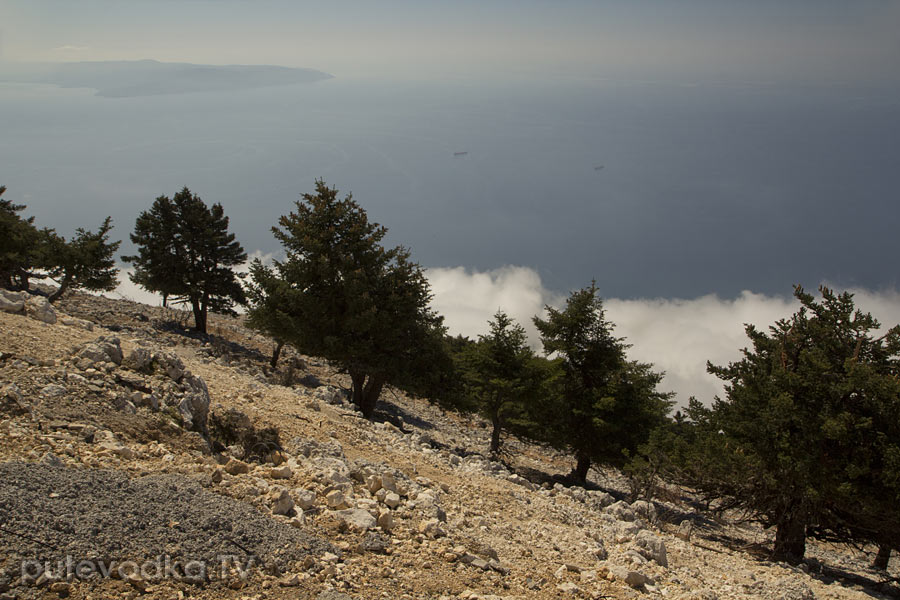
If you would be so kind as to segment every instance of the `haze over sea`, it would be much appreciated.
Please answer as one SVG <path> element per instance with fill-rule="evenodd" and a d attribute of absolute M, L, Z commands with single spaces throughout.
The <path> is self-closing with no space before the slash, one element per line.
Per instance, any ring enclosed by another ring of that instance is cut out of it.
<path fill-rule="evenodd" d="M 789 298 L 792 283 L 859 288 L 861 305 L 889 324 L 900 322 L 895 260 L 898 250 L 896 192 L 900 187 L 900 94 L 888 87 L 812 86 L 733 81 L 647 81 L 576 76 L 550 71 L 541 75 L 409 80 L 349 76 L 302 84 L 231 91 L 107 98 L 92 89 L 0 82 L 0 177 L 9 198 L 26 204 L 39 223 L 69 234 L 78 226 L 92 228 L 110 213 L 126 254 L 135 216 L 161 194 L 170 195 L 186 185 L 208 203 L 221 201 L 244 248 L 262 255 L 279 254 L 269 229 L 319 177 L 355 197 L 374 219 L 390 228 L 388 243 L 410 246 L 414 257 L 429 269 L 437 305 L 453 331 L 473 335 L 483 331 L 490 315 L 501 306 L 525 324 L 547 303 L 559 304 L 566 293 L 596 279 L 620 334 L 634 344 L 632 355 L 668 371 L 667 383 L 684 403 L 691 393 L 708 401 L 720 388 L 704 371 L 706 360 L 727 361 L 744 345 L 742 322 L 767 325 L 793 311 Z"/>

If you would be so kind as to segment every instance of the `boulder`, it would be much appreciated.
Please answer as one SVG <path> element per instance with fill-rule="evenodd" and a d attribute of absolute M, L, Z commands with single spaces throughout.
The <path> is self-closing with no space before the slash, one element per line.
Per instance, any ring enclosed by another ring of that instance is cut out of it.
<path fill-rule="evenodd" d="M 0 389 L 0 413 L 3 413 L 14 416 L 18 416 L 26 414 L 30 412 L 30 408 L 23 398 L 21 390 L 14 384 L 9 384 Z"/>
<path fill-rule="evenodd" d="M 663 567 L 668 567 L 666 547 L 662 539 L 655 534 L 647 530 L 641 530 L 635 537 L 633 542 L 635 550 L 641 555 L 649 560 L 653 560 Z"/>
<path fill-rule="evenodd" d="M 632 522 L 637 518 L 635 513 L 629 504 L 623 501 L 619 501 L 605 508 L 604 512 L 613 516 L 620 521 Z"/>
<path fill-rule="evenodd" d="M 186 372 L 185 366 L 179 357 L 172 353 L 160 353 L 155 355 L 155 361 L 161 370 L 167 374 L 171 379 L 177 382 L 180 381 Z"/>
<path fill-rule="evenodd" d="M 74 357 L 91 364 L 106 362 L 110 362 L 119 365 L 123 363 L 123 354 L 120 341 L 117 337 L 111 336 L 101 336 L 94 341 L 86 344 L 75 350 Z"/>
<path fill-rule="evenodd" d="M 23 292 L 15 292 L 0 288 L 0 312 L 16 314 L 24 313 L 25 309 L 25 298 L 26 294 Z"/>
<path fill-rule="evenodd" d="M 197 431 L 206 437 L 208 434 L 208 418 L 210 402 L 210 397 L 206 383 L 202 378 L 192 375 L 188 375 L 183 378 L 182 385 L 186 393 L 177 408 L 186 429 Z"/>
<path fill-rule="evenodd" d="M 656 507 L 651 503 L 643 500 L 639 500 L 632 503 L 631 507 L 635 514 L 650 523 L 656 523 L 657 519 L 657 512 Z"/>
<path fill-rule="evenodd" d="M 55 310 L 44 296 L 29 296 L 25 302 L 25 311 L 28 316 L 36 320 L 50 324 L 56 323 L 57 319 L 57 315 Z"/>
<path fill-rule="evenodd" d="M 153 354 L 149 349 L 142 347 L 138 347 L 133 350 L 124 361 L 124 365 L 133 370 L 145 373 L 151 373 L 153 369 L 153 362 L 154 358 Z"/>

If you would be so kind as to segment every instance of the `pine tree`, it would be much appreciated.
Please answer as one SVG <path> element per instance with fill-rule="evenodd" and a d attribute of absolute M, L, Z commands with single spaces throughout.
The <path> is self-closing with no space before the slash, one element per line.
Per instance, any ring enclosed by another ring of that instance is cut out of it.
<path fill-rule="evenodd" d="M 790 318 L 778 321 L 766 333 L 749 324 L 745 329 L 753 347 L 743 351 L 744 358 L 725 367 L 709 365 L 709 371 L 727 382 L 726 399 L 718 399 L 710 409 L 695 403 L 687 411 L 695 428 L 691 459 L 706 476 L 694 478 L 699 488 L 726 507 L 740 508 L 767 526 L 776 528 L 773 559 L 794 562 L 803 559 L 807 537 L 870 542 L 889 547 L 900 535 L 900 382 L 897 378 L 900 355 L 900 325 L 876 337 L 879 324 L 871 315 L 855 309 L 851 293 L 836 294 L 823 286 L 820 301 L 798 287 L 794 290 L 802 308 Z"/>
<path fill-rule="evenodd" d="M 545 321 L 535 316 L 534 322 L 540 333 L 546 355 L 559 355 L 563 374 L 558 381 L 558 392 L 536 408 L 542 412 L 533 419 L 543 425 L 543 437 L 552 444 L 572 451 L 577 461 L 573 474 L 581 483 L 585 481 L 592 462 L 620 465 L 646 440 L 653 429 L 663 422 L 671 406 L 670 395 L 656 390 L 663 374 L 653 372 L 650 365 L 627 360 L 625 342 L 613 335 L 613 324 L 606 319 L 602 301 L 598 296 L 596 285 L 592 283 L 590 287 L 573 292 L 567 300 L 564 311 L 547 306 L 548 317 Z"/>
<path fill-rule="evenodd" d="M 284 247 L 287 258 L 270 269 L 257 269 L 252 280 L 261 287 L 263 296 L 279 298 L 277 309 L 278 325 L 270 334 L 289 343 L 303 353 L 324 357 L 340 366 L 351 376 L 353 401 L 367 418 L 373 417 L 379 396 L 386 384 L 393 383 L 416 393 L 434 389 L 449 361 L 444 348 L 442 319 L 431 310 L 429 285 L 420 266 L 411 261 L 409 251 L 403 247 L 385 248 L 381 244 L 387 229 L 369 221 L 365 211 L 349 196 L 339 201 L 337 190 L 317 179 L 315 194 L 303 194 L 294 212 L 281 217 L 273 232 Z M 269 323 L 268 306 L 259 304 L 250 310 L 250 319 L 260 323 Z"/>
<path fill-rule="evenodd" d="M 206 334 L 208 311 L 233 313 L 234 304 L 245 304 L 246 298 L 238 277 L 231 268 L 246 262 L 247 255 L 232 233 L 227 232 L 229 222 L 221 204 L 216 203 L 209 207 L 186 187 L 169 199 L 164 196 L 157 198 L 150 210 L 141 213 L 137 219 L 132 240 L 138 247 L 138 255 L 126 256 L 122 259 L 135 264 L 131 280 L 149 291 L 161 293 L 164 298 L 172 297 L 176 303 L 190 304 L 193 312 L 196 330 Z"/>
<path fill-rule="evenodd" d="M 44 267 L 48 275 L 59 282 L 59 288 L 48 297 L 49 301 L 54 302 L 70 289 L 86 289 L 94 291 L 110 291 L 115 289 L 118 284 L 118 270 L 115 264 L 114 255 L 121 242 L 109 242 L 109 233 L 112 228 L 111 217 L 106 218 L 95 233 L 79 227 L 70 242 L 52 232 L 46 233 L 43 257 Z"/>
<path fill-rule="evenodd" d="M 490 334 L 480 336 L 477 342 L 467 346 L 461 355 L 461 370 L 467 391 L 474 399 L 478 412 L 492 423 L 492 431 L 489 449 L 492 455 L 497 455 L 501 447 L 501 433 L 509 428 L 511 424 L 522 421 L 531 403 L 537 401 L 541 390 L 542 374 L 536 366 L 534 352 L 528 347 L 525 329 L 500 309 L 489 322 Z"/>
<path fill-rule="evenodd" d="M 12 201 L 0 198 L 0 287 L 11 289 L 28 289 L 28 277 L 38 259 L 42 242 L 42 233 L 34 226 L 34 217 L 23 218 L 18 214 L 25 209 L 24 205 L 13 204 Z M 0 186 L 0 197 L 6 190 L 6 186 Z"/>

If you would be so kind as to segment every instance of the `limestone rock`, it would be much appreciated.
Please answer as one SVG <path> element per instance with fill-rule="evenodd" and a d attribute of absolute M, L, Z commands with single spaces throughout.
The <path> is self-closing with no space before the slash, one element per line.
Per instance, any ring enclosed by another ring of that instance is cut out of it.
<path fill-rule="evenodd" d="M 337 510 L 345 509 L 349 508 L 349 503 L 343 491 L 339 489 L 334 489 L 327 493 L 325 498 L 327 506 L 332 509 Z"/>
<path fill-rule="evenodd" d="M 335 513 L 338 517 L 354 529 L 365 531 L 377 527 L 377 521 L 368 511 L 361 509 L 347 509 L 345 510 L 340 510 Z"/>
<path fill-rule="evenodd" d="M 188 375 L 183 378 L 183 386 L 186 392 L 184 397 L 177 407 L 186 429 L 196 431 L 204 435 L 208 435 L 208 418 L 210 402 L 210 397 L 206 383 L 202 378 L 192 375 Z"/>
<path fill-rule="evenodd" d="M 25 302 L 25 307 L 26 313 L 30 318 L 50 324 L 56 323 L 57 319 L 57 315 L 55 310 L 46 298 L 42 296 L 29 296 Z"/>
<path fill-rule="evenodd" d="M 637 517 L 630 505 L 623 501 L 619 501 L 605 508 L 604 512 L 613 516 L 620 521 L 633 522 Z"/>
<path fill-rule="evenodd" d="M 391 492 L 386 494 L 383 501 L 385 505 L 392 509 L 396 508 L 400 505 L 402 501 L 399 495 L 393 492 Z"/>
<path fill-rule="evenodd" d="M 124 365 L 133 370 L 145 373 L 151 373 L 153 369 L 153 362 L 154 358 L 153 353 L 149 349 L 142 347 L 138 347 L 133 350 L 123 362 Z"/>
<path fill-rule="evenodd" d="M 655 534 L 647 530 L 643 530 L 637 533 L 633 543 L 635 548 L 641 555 L 650 560 L 653 560 L 663 567 L 668 567 L 666 547 L 662 539 Z"/>
<path fill-rule="evenodd" d="M 651 503 L 643 500 L 639 500 L 632 503 L 631 507 L 635 514 L 650 523 L 656 523 L 657 519 L 657 512 L 656 507 Z"/>
<path fill-rule="evenodd" d="M 123 354 L 119 338 L 112 336 L 101 336 L 94 341 L 86 344 L 77 349 L 74 356 L 79 359 L 83 359 L 90 364 L 109 362 L 119 365 L 123 362 Z"/>
<path fill-rule="evenodd" d="M 25 298 L 26 294 L 23 292 L 15 292 L 0 288 L 0 312 L 19 314 L 23 313 L 25 309 Z"/>
<path fill-rule="evenodd" d="M 287 465 L 283 465 L 283 466 L 270 469 L 269 472 L 269 476 L 273 479 L 289 479 L 293 476 L 293 472 L 291 468 Z"/>
<path fill-rule="evenodd" d="M 418 528 L 419 532 L 430 538 L 446 537 L 446 532 L 442 528 L 438 519 L 430 519 L 420 523 Z"/>
<path fill-rule="evenodd" d="M 240 460 L 231 457 L 224 467 L 226 472 L 232 475 L 237 475 L 249 473 L 251 468 L 248 464 Z"/>
<path fill-rule="evenodd" d="M 272 497 L 273 502 L 272 509 L 273 514 L 280 515 L 289 515 L 294 508 L 294 501 L 288 491 L 284 489 L 273 492 Z"/>
<path fill-rule="evenodd" d="M 378 513 L 377 524 L 383 531 L 390 531 L 393 527 L 393 514 L 389 511 L 382 511 Z"/>
<path fill-rule="evenodd" d="M 294 491 L 295 502 L 302 510 L 306 510 L 310 509 L 315 505 L 316 495 L 314 491 L 303 489 L 298 489 Z"/>

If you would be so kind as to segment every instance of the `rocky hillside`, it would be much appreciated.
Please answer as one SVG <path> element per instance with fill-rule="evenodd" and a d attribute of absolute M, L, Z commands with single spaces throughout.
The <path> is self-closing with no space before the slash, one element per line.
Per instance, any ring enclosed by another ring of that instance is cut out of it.
<path fill-rule="evenodd" d="M 709 600 L 731 598 L 881 598 L 899 594 L 897 585 L 883 582 L 900 574 L 896 557 L 888 574 L 868 569 L 873 549 L 811 543 L 807 563 L 796 568 L 765 561 L 768 533 L 750 525 L 718 520 L 700 511 L 685 490 L 666 488 L 663 501 L 628 503 L 625 478 L 613 471 L 593 472 L 591 490 L 565 485 L 571 463 L 565 456 L 510 439 L 504 464 L 486 459 L 488 433 L 484 422 L 444 412 L 425 402 L 388 389 L 374 421 L 364 420 L 346 400 L 347 380 L 322 360 L 287 353 L 276 372 L 268 368 L 269 341 L 244 329 L 239 319 L 213 317 L 208 339 L 191 335 L 181 312 L 82 294 L 66 295 L 54 309 L 38 298 L 5 293 L 0 298 L 0 598 L 153 598 L 316 599 L 660 598 Z"/>

